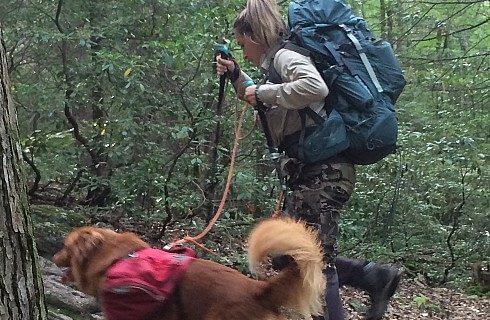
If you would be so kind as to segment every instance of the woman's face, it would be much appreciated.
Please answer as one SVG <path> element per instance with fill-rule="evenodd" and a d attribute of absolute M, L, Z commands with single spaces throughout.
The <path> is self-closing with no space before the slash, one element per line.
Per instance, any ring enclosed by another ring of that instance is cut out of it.
<path fill-rule="evenodd" d="M 260 61 L 262 56 L 265 52 L 265 46 L 262 45 L 252 40 L 250 36 L 242 34 L 235 33 L 235 37 L 237 42 L 242 49 L 244 59 L 249 61 L 253 63 L 256 67 L 260 67 Z"/>

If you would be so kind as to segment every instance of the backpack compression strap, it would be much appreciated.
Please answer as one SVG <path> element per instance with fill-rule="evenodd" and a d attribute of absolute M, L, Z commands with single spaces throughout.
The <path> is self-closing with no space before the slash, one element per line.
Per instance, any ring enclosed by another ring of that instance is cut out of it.
<path fill-rule="evenodd" d="M 339 26 L 346 32 L 347 37 L 351 40 L 355 47 L 371 79 L 371 80 L 376 87 L 378 92 L 381 93 L 383 92 L 383 89 L 367 57 L 365 53 L 365 51 L 362 47 L 359 41 L 354 35 L 351 29 L 344 24 L 340 24 Z"/>
<path fill-rule="evenodd" d="M 324 118 L 307 106 L 307 107 L 304 108 L 297 111 L 300 117 L 302 126 L 299 138 L 298 145 L 298 155 L 300 160 L 304 160 L 304 141 L 306 130 L 306 116 L 308 115 L 317 125 L 321 125 L 325 120 Z M 332 108 L 327 108 L 327 118 L 332 110 Z"/>

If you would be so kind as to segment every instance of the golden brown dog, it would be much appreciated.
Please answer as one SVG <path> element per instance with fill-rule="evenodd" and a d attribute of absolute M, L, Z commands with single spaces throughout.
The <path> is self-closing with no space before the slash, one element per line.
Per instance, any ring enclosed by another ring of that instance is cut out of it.
<path fill-rule="evenodd" d="M 251 279 L 230 268 L 208 260 L 196 259 L 189 265 L 171 298 L 165 301 L 152 319 L 171 320 L 278 320 L 285 319 L 279 312 L 280 307 L 291 308 L 305 315 L 311 314 L 316 315 L 322 313 L 323 294 L 326 283 L 322 272 L 323 266 L 322 252 L 314 231 L 309 230 L 303 223 L 288 219 L 269 219 L 258 224 L 250 234 L 248 254 L 251 271 L 257 271 L 261 263 L 270 255 L 289 255 L 295 260 L 273 277 L 263 281 Z M 83 227 L 73 230 L 65 239 L 63 249 L 56 253 L 53 260 L 60 267 L 68 267 L 65 277 L 67 281 L 73 282 L 80 291 L 99 298 L 104 284 L 106 270 L 117 261 L 131 253 L 150 246 L 132 233 L 117 233 L 111 230 L 91 227 Z"/>

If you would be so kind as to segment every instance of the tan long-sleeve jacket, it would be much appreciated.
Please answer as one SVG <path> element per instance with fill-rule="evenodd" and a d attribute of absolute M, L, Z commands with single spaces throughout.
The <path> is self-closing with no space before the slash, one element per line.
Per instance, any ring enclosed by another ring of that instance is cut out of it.
<path fill-rule="evenodd" d="M 283 83 L 277 84 L 266 82 L 260 86 L 257 94 L 259 98 L 268 108 L 266 114 L 273 141 L 278 146 L 282 143 L 285 136 L 301 130 L 301 121 L 299 115 L 298 110 L 307 106 L 318 113 L 323 116 L 325 112 L 323 109 L 325 98 L 329 91 L 327 86 L 310 58 L 296 52 L 283 48 L 277 47 L 272 49 L 262 58 L 261 67 L 263 73 L 267 75 L 270 64 L 273 63 L 275 69 L 282 79 Z M 242 71 L 240 77 L 235 81 L 234 86 L 239 97 L 243 96 L 245 88 L 244 83 L 251 78 Z M 313 120 L 307 117 L 307 126 L 314 124 Z"/>

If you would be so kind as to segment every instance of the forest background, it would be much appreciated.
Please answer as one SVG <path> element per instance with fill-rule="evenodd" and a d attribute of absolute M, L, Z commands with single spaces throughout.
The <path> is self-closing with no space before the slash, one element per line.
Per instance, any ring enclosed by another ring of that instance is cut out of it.
<path fill-rule="evenodd" d="M 91 223 L 102 221 L 123 229 L 135 230 L 153 240 L 167 241 L 177 229 L 192 233 L 202 229 L 220 201 L 229 166 L 236 122 L 243 105 L 228 87 L 224 109 L 217 109 L 218 79 L 213 69 L 213 42 L 224 37 L 233 39 L 231 25 L 236 14 L 243 6 L 244 0 L 121 0 L 117 1 L 75 0 L 0 0 L 0 21 L 7 50 L 12 92 L 17 107 L 24 159 L 27 167 L 31 205 L 48 204 L 85 213 Z M 490 255 L 489 183 L 488 166 L 490 126 L 489 98 L 490 78 L 490 1 L 398 0 L 349 1 L 355 12 L 365 17 L 374 32 L 392 43 L 402 64 L 408 83 L 397 105 L 400 129 L 397 153 L 374 165 L 358 167 L 358 179 L 355 192 L 342 218 L 340 246 L 342 255 L 363 257 L 403 265 L 409 275 L 423 277 L 430 285 L 453 284 L 481 293 L 483 288 L 469 284 L 471 264 L 487 263 Z M 273 168 L 266 156 L 265 138 L 255 125 L 250 108 L 244 123 L 230 195 L 223 215 L 206 245 L 218 248 L 241 239 L 255 219 L 271 215 L 279 189 Z M 223 250 L 219 262 L 244 268 L 245 258 L 242 250 Z M 248 64 L 243 62 L 237 43 L 231 42 L 233 53 L 245 70 L 258 79 L 260 75 Z M 288 1 L 280 1 L 285 14 Z"/>

